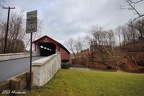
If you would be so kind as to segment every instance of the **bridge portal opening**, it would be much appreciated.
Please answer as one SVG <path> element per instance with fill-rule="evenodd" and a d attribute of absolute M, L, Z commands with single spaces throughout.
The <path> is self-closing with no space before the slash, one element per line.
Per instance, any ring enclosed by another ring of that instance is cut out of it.
<path fill-rule="evenodd" d="M 56 45 L 53 43 L 41 42 L 42 43 L 38 43 L 38 47 L 40 48 L 38 48 L 40 53 L 40 56 L 49 56 L 56 53 Z"/>

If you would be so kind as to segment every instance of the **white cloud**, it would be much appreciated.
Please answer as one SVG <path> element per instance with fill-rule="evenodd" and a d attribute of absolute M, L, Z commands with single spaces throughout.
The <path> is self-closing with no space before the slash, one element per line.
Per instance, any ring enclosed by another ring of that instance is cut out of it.
<path fill-rule="evenodd" d="M 130 19 L 136 17 L 131 11 L 123 10 L 119 10 L 118 7 L 120 5 L 127 5 L 125 1 L 126 0 L 38 0 L 32 1 L 26 0 L 20 1 L 22 0 L 10 0 L 11 3 L 15 6 L 17 10 L 24 10 L 25 13 L 34 10 L 38 10 L 38 18 L 43 21 L 43 25 L 42 33 L 43 35 L 47 35 L 56 40 L 62 43 L 70 37 L 77 37 L 88 33 L 91 27 L 91 26 L 96 25 L 102 26 L 105 29 L 113 29 L 117 27 L 117 26 L 125 23 Z M 143 3 L 135 7 L 142 13 L 144 9 L 143 7 L 144 1 Z M 0 11 L 2 10 L 1 8 Z"/>

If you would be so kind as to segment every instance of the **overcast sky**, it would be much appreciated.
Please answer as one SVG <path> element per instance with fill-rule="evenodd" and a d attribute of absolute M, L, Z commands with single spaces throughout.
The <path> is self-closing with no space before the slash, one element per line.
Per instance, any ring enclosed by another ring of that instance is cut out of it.
<path fill-rule="evenodd" d="M 30 11 L 37 10 L 38 12 L 38 19 L 42 21 L 43 22 L 42 27 L 42 36 L 47 35 L 54 39 L 63 44 L 68 38 L 73 37 L 75 38 L 82 35 L 82 36 L 89 33 L 89 31 L 93 25 L 98 25 L 102 27 L 107 30 L 111 29 L 115 30 L 114 29 L 119 25 L 125 24 L 129 20 L 135 17 L 138 17 L 131 11 L 125 10 L 121 10 L 119 9 L 119 5 L 127 5 L 126 1 L 124 0 L 0 0 L 0 17 L 7 16 L 7 10 L 2 8 L 2 6 L 8 7 L 7 6 L 15 7 L 16 8 L 10 11 L 15 12 L 21 11 L 22 9 L 25 13 Z M 140 13 L 144 12 L 144 2 L 142 2 L 142 3 L 136 6 L 136 7 Z M 26 16 L 26 14 L 24 18 L 25 20 Z"/>

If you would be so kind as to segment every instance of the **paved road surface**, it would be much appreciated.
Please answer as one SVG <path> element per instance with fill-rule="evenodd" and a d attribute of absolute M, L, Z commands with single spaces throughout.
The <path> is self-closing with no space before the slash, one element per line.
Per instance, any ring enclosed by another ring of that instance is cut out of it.
<path fill-rule="evenodd" d="M 28 56 L 27 58 L 23 58 L 11 60 L 5 61 L 0 61 L 0 82 L 1 82 L 14 76 L 26 71 L 29 70 L 29 65 L 30 61 Z M 44 57 L 32 57 L 32 59 L 33 61 L 39 59 Z"/>

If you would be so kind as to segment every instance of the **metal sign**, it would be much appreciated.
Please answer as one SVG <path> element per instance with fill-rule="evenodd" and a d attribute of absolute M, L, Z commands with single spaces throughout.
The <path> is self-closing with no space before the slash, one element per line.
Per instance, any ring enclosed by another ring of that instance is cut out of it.
<path fill-rule="evenodd" d="M 37 30 L 37 11 L 30 11 L 32 12 L 27 12 L 27 16 L 26 27 L 26 33 L 36 32 Z"/>
<path fill-rule="evenodd" d="M 26 33 L 36 32 L 37 30 L 37 18 L 35 17 L 36 18 L 27 19 L 26 26 Z"/>
<path fill-rule="evenodd" d="M 27 19 L 28 19 L 32 18 L 37 17 L 37 10 L 35 11 L 27 12 Z"/>

